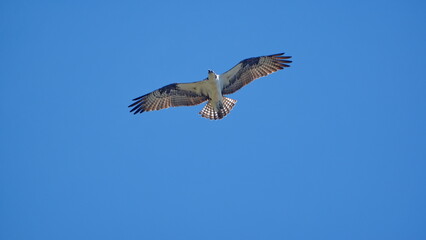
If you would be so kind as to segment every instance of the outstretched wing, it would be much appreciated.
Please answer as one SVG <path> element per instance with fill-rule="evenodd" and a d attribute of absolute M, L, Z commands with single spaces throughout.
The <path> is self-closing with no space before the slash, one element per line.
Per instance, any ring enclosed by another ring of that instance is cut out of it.
<path fill-rule="evenodd" d="M 271 55 L 251 58 L 249 58 L 244 60 L 240 62 L 230 70 L 219 76 L 223 79 L 223 85 L 222 94 L 224 95 L 233 93 L 254 80 L 258 78 L 266 76 L 270 74 L 286 67 L 291 67 L 287 65 L 293 61 L 288 60 L 292 56 L 282 56 L 285 54 L 283 53 Z"/>
<path fill-rule="evenodd" d="M 152 92 L 137 98 L 133 99 L 134 103 L 128 106 L 133 108 L 129 111 L 135 113 L 133 114 L 141 113 L 146 111 L 150 111 L 163 109 L 171 107 L 197 105 L 207 100 L 209 98 L 200 91 L 204 81 L 192 83 L 174 83 L 163 87 Z"/>

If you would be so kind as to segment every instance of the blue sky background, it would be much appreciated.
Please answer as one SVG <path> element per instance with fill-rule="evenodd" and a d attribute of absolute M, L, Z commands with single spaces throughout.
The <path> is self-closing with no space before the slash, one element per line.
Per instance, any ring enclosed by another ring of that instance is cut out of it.
<path fill-rule="evenodd" d="M 186 239 L 426 239 L 426 76 L 425 72 L 426 38 L 426 3 L 422 1 L 332 1 L 261 1 L 0 1 L 0 239 Z M 175 108 L 133 116 L 127 107 L 132 99 L 170 83 L 198 81 L 206 77 L 208 68 L 222 73 L 244 58 L 281 52 L 294 56 L 292 67 L 255 81 L 230 97 L 239 101 L 229 116 L 220 121 L 205 120 L 197 114 L 203 106 Z"/>

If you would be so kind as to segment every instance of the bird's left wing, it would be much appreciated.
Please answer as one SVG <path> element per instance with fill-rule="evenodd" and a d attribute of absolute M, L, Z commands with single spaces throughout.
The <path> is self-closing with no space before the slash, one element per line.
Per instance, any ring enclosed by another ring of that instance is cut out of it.
<path fill-rule="evenodd" d="M 146 111 L 150 111 L 163 109 L 171 107 L 197 105 L 209 99 L 202 91 L 203 86 L 205 81 L 198 81 L 200 82 L 188 83 L 174 83 L 163 87 L 152 92 L 137 98 L 133 99 L 134 103 L 128 106 L 133 107 L 130 112 L 134 112 L 134 114 L 141 113 Z"/>
<path fill-rule="evenodd" d="M 284 52 L 279 54 L 249 58 L 244 60 L 240 62 L 230 70 L 219 76 L 223 79 L 223 85 L 222 94 L 230 94 L 235 92 L 244 86 L 256 79 L 270 74 L 286 67 L 290 67 L 289 63 L 293 62 L 289 60 L 292 56 L 284 56 Z"/>

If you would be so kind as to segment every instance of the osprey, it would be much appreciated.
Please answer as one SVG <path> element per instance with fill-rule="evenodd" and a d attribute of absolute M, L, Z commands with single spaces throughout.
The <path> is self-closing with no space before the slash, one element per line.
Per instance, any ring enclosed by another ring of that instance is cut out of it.
<path fill-rule="evenodd" d="M 250 58 L 243 60 L 226 72 L 219 75 L 208 69 L 208 77 L 201 81 L 189 83 L 175 83 L 165 86 L 143 96 L 133 99 L 134 102 L 128 107 L 134 107 L 129 111 L 135 114 L 150 111 L 163 109 L 171 107 L 196 105 L 209 101 L 199 113 L 202 117 L 214 120 L 221 119 L 227 115 L 235 105 L 237 101 L 224 96 L 233 93 L 254 80 L 258 78 L 263 77 L 289 66 L 291 56 L 284 56 L 284 52 L 278 54 Z"/>

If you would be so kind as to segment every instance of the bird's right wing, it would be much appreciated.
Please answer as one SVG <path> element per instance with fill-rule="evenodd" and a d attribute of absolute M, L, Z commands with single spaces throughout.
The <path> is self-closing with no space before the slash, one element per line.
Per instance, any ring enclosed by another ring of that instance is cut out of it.
<path fill-rule="evenodd" d="M 209 99 L 201 90 L 205 82 L 206 81 L 198 81 L 200 82 L 188 83 L 174 83 L 163 87 L 152 92 L 134 99 L 133 98 L 134 103 L 128 106 L 133 108 L 129 111 L 135 113 L 133 114 L 141 113 L 146 111 L 150 111 L 163 109 L 171 107 L 197 105 Z"/>

